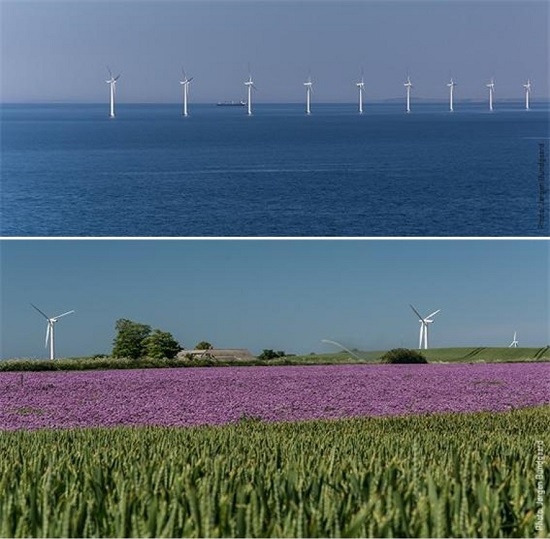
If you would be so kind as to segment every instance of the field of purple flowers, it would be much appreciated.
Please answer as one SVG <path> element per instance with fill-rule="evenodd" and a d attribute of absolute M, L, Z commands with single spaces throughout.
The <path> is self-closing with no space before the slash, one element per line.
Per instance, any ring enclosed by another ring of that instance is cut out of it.
<path fill-rule="evenodd" d="M 383 416 L 448 412 L 501 411 L 550 403 L 550 364 L 545 363 L 503 364 L 356 365 L 324 366 L 188 368 L 67 372 L 0 373 L 0 430 L 135 425 L 183 426 L 234 422 L 246 417 L 272 421 L 287 421 L 368 416 Z"/>

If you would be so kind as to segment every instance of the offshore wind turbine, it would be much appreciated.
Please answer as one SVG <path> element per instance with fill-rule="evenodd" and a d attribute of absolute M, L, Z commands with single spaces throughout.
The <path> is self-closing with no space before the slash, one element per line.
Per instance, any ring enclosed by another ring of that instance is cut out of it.
<path fill-rule="evenodd" d="M 526 84 L 522 85 L 525 89 L 525 108 L 526 110 L 530 110 L 530 102 L 531 84 L 529 79 L 528 79 Z"/>
<path fill-rule="evenodd" d="M 110 79 L 106 81 L 104 81 L 110 85 L 110 117 L 113 118 L 115 117 L 115 87 L 116 83 L 120 76 L 120 74 L 114 77 L 109 67 L 107 67 L 108 71 L 109 71 Z"/>
<path fill-rule="evenodd" d="M 312 88 L 313 84 L 311 80 L 311 76 L 309 75 L 307 81 L 303 83 L 306 89 L 306 114 L 311 114 L 311 95 L 313 91 Z"/>
<path fill-rule="evenodd" d="M 509 346 L 511 348 L 517 348 L 519 343 L 517 339 L 517 334 L 518 333 L 514 332 L 514 336 L 513 340 Z"/>
<path fill-rule="evenodd" d="M 182 86 L 183 94 L 183 101 L 182 116 L 188 116 L 188 105 L 189 89 L 189 85 L 193 78 L 194 77 L 188 78 L 182 66 L 182 70 L 183 80 L 179 81 Z"/>
<path fill-rule="evenodd" d="M 490 82 L 490 83 L 486 85 L 488 87 L 489 91 L 489 110 L 492 111 L 493 111 L 493 102 L 494 86 L 495 86 L 493 77 Z"/>
<path fill-rule="evenodd" d="M 406 89 L 406 112 L 410 114 L 410 95 L 412 86 L 413 86 L 410 80 L 410 76 L 407 76 L 407 81 L 404 85 Z"/>
<path fill-rule="evenodd" d="M 434 322 L 431 318 L 441 311 L 439 309 L 425 317 L 422 317 L 418 311 L 411 305 L 410 306 L 414 312 L 419 318 L 420 326 L 419 349 L 428 349 L 428 325 Z"/>
<path fill-rule="evenodd" d="M 447 85 L 449 88 L 450 93 L 449 102 L 449 108 L 450 112 L 454 112 L 453 103 L 453 98 L 454 86 L 456 86 L 456 84 L 451 77 L 450 81 Z"/>
<path fill-rule="evenodd" d="M 363 100 L 364 82 L 363 71 L 361 74 L 361 81 L 356 83 L 357 88 L 358 86 L 359 96 L 359 105 L 358 110 L 361 115 L 363 112 Z"/>
<path fill-rule="evenodd" d="M 250 72 L 248 81 L 245 81 L 244 84 L 247 88 L 247 113 L 248 115 L 252 115 L 252 89 L 257 90 L 257 89 L 254 84 Z"/>
<path fill-rule="evenodd" d="M 49 342 L 49 350 L 50 360 L 55 360 L 54 328 L 54 324 L 62 317 L 75 312 L 74 310 L 69 311 L 51 318 L 47 315 L 37 307 L 31 303 L 31 306 L 41 314 L 47 321 L 47 326 L 45 344 L 46 349 Z"/>

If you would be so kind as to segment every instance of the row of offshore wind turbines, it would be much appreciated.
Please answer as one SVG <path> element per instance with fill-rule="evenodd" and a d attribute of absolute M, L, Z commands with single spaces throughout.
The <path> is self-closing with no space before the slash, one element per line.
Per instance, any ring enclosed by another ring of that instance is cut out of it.
<path fill-rule="evenodd" d="M 189 86 L 194 77 L 188 77 L 182 67 L 183 80 L 179 81 L 183 91 L 182 116 L 188 116 L 189 92 Z M 115 86 L 121 75 L 114 76 L 108 67 L 110 78 L 106 81 L 110 86 L 110 117 L 115 118 Z M 257 89 L 250 74 L 249 77 L 244 83 L 247 91 L 247 98 L 246 102 L 240 102 L 239 104 L 247 107 L 247 114 L 252 116 L 252 91 Z M 310 75 L 304 84 L 306 96 L 305 110 L 306 114 L 311 114 L 311 96 L 313 92 L 313 82 Z M 365 88 L 364 76 L 361 76 L 361 80 L 355 83 L 358 89 L 358 112 L 362 115 L 364 102 L 363 96 Z M 408 75 L 407 80 L 404 84 L 406 91 L 406 103 L 405 112 L 411 113 L 411 89 L 414 87 Z M 447 85 L 449 89 L 449 111 L 454 112 L 454 88 L 457 84 L 452 77 Z M 490 81 L 486 86 L 488 88 L 489 96 L 488 106 L 490 111 L 493 111 L 493 105 L 495 89 L 494 77 Z M 530 97 L 532 85 L 529 79 L 523 86 L 525 90 L 525 110 L 530 110 Z"/>
<path fill-rule="evenodd" d="M 56 316 L 51 317 L 46 314 L 31 302 L 31 306 L 46 319 L 47 323 L 45 344 L 45 348 L 49 348 L 49 360 L 55 360 L 55 348 L 54 331 L 55 323 L 61 318 L 76 311 L 71 310 Z M 433 323 L 433 317 L 441 311 L 441 308 L 424 317 L 416 310 L 414 306 L 410 305 L 414 313 L 418 316 L 420 325 L 419 344 L 419 349 L 428 349 L 428 331 L 429 325 Z M 323 341 L 340 347 L 355 356 L 355 354 L 337 342 L 323 339 Z M 517 348 L 519 344 L 516 331 L 514 337 L 509 346 L 511 348 Z"/>

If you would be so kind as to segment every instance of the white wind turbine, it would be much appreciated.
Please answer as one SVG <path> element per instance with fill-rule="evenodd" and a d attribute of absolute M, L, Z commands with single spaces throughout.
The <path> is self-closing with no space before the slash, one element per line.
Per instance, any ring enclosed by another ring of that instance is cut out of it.
<path fill-rule="evenodd" d="M 410 114 L 410 97 L 411 89 L 413 86 L 410 80 L 410 76 L 407 76 L 407 82 L 403 84 L 406 88 L 406 112 Z"/>
<path fill-rule="evenodd" d="M 104 81 L 110 85 L 110 117 L 113 118 L 115 117 L 115 87 L 116 83 L 120 76 L 120 74 L 115 77 L 113 77 L 112 73 L 109 67 L 107 67 L 108 71 L 109 71 L 110 79 L 106 81 Z"/>
<path fill-rule="evenodd" d="M 247 88 L 247 113 L 248 115 L 252 115 L 252 89 L 257 90 L 257 89 L 254 84 L 250 72 L 248 81 L 245 81 L 244 84 Z"/>
<path fill-rule="evenodd" d="M 493 112 L 493 102 L 494 86 L 495 86 L 493 77 L 492 79 L 491 77 L 491 82 L 486 85 L 489 90 L 489 110 Z"/>
<path fill-rule="evenodd" d="M 362 73 L 361 82 L 356 83 L 357 88 L 358 86 L 359 94 L 359 113 L 362 114 L 363 112 L 363 98 L 364 86 L 364 82 L 363 71 Z"/>
<path fill-rule="evenodd" d="M 182 86 L 183 94 L 183 103 L 182 116 L 188 116 L 188 105 L 189 89 L 189 85 L 193 78 L 194 77 L 188 78 L 182 66 L 182 70 L 183 80 L 179 81 Z"/>
<path fill-rule="evenodd" d="M 304 83 L 305 89 L 306 87 L 306 114 L 311 114 L 311 107 L 310 109 L 311 101 L 311 93 L 313 92 L 312 88 L 313 84 L 311 80 L 311 76 L 308 76 L 308 80 Z"/>
<path fill-rule="evenodd" d="M 74 310 L 69 311 L 54 317 L 49 317 L 37 307 L 31 303 L 31 306 L 38 311 L 41 315 L 45 317 L 47 321 L 47 326 L 45 343 L 45 347 L 47 347 L 49 341 L 50 349 L 50 361 L 55 359 L 54 330 L 54 324 L 62 317 L 75 312 Z"/>
<path fill-rule="evenodd" d="M 531 84 L 529 78 L 527 82 L 527 83 L 522 86 L 525 88 L 525 109 L 528 110 L 530 109 L 530 102 Z"/>
<path fill-rule="evenodd" d="M 449 88 L 450 93 L 449 102 L 449 109 L 452 113 L 454 111 L 453 104 L 453 96 L 454 88 L 456 85 L 451 76 L 451 79 L 449 83 L 447 85 Z"/>
<path fill-rule="evenodd" d="M 439 309 L 425 317 L 422 317 L 416 309 L 411 305 L 410 306 L 414 312 L 419 318 L 420 325 L 419 349 L 428 349 L 428 325 L 434 322 L 431 318 L 441 311 Z"/>
<path fill-rule="evenodd" d="M 511 348 L 517 348 L 519 343 L 517 339 L 517 334 L 518 333 L 514 332 L 514 336 L 513 340 L 509 346 Z"/>

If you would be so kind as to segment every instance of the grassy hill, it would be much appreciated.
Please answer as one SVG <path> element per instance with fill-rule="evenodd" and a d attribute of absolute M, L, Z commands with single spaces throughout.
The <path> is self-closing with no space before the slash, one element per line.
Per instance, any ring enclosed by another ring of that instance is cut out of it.
<path fill-rule="evenodd" d="M 430 363 L 465 362 L 506 362 L 529 361 L 550 361 L 550 346 L 538 348 L 502 348 L 494 347 L 460 348 L 438 348 L 422 350 L 422 353 Z M 386 351 L 358 351 L 354 352 L 360 359 L 353 357 L 348 353 L 343 351 L 338 353 L 303 356 L 292 358 L 308 364 L 319 364 L 351 362 L 376 362 Z"/>

